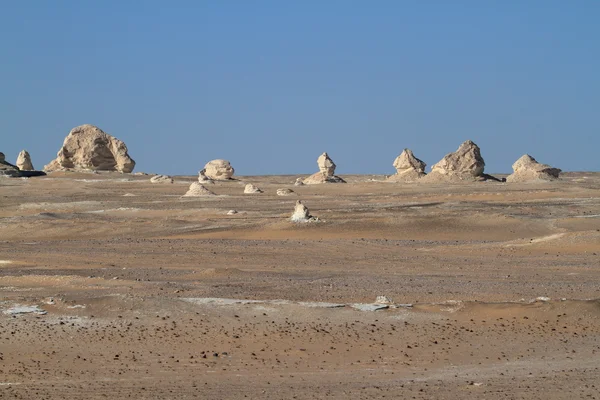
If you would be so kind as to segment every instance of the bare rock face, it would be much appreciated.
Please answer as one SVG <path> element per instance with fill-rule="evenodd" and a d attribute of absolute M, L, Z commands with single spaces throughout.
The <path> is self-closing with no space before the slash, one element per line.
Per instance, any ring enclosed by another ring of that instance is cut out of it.
<path fill-rule="evenodd" d="M 297 194 L 293 191 L 293 190 L 285 188 L 283 189 L 278 189 L 276 193 L 277 193 L 278 196 L 289 196 Z"/>
<path fill-rule="evenodd" d="M 343 179 L 339 177 L 334 175 L 335 171 L 336 165 L 331 159 L 326 152 L 321 154 L 317 160 L 317 163 L 320 171 L 316 173 L 303 180 L 303 184 L 311 184 L 334 183 L 346 183 Z"/>
<path fill-rule="evenodd" d="M 104 132 L 96 126 L 87 124 L 73 128 L 64 141 L 63 145 L 59 151 L 56 159 L 44 167 L 44 171 L 67 170 L 115 171 L 125 173 L 131 173 L 135 166 L 135 161 L 128 155 L 128 151 L 124 142 Z"/>
<path fill-rule="evenodd" d="M 387 181 L 398 182 L 409 182 L 417 180 L 426 175 L 424 172 L 426 165 L 423 161 L 415 157 L 413 153 L 410 149 L 404 149 L 402 153 L 396 158 L 393 164 L 397 171 L 397 173 L 389 177 Z"/>
<path fill-rule="evenodd" d="M 450 153 L 432 167 L 431 173 L 424 177 L 421 181 L 426 182 L 466 181 L 472 181 L 486 178 L 484 172 L 485 163 L 480 153 L 480 149 L 472 140 L 468 140 L 460 145 L 456 152 Z"/>
<path fill-rule="evenodd" d="M 4 153 L 0 152 L 0 176 L 17 177 L 28 177 L 26 178 L 33 177 L 42 176 L 46 175 L 44 171 L 26 170 L 21 170 L 16 166 L 6 161 Z"/>
<path fill-rule="evenodd" d="M 204 170 L 207 177 L 214 180 L 227 180 L 231 179 L 234 173 L 234 169 L 231 165 L 229 161 L 220 159 L 216 159 L 211 161 L 206 164 Z"/>
<path fill-rule="evenodd" d="M 214 184 L 214 181 L 206 176 L 206 170 L 204 169 L 200 171 L 199 170 L 198 182 L 202 184 Z"/>
<path fill-rule="evenodd" d="M 35 170 L 35 169 L 32 164 L 30 155 L 26 150 L 22 150 L 19 154 L 17 158 L 16 165 L 21 171 L 31 171 Z"/>
<path fill-rule="evenodd" d="M 155 175 L 157 176 L 153 176 L 150 180 L 151 183 L 174 183 L 174 181 L 172 177 L 167 175 Z"/>
<path fill-rule="evenodd" d="M 190 186 L 188 191 L 187 192 L 184 196 L 185 197 L 197 197 L 216 196 L 214 195 L 216 194 L 209 190 L 201 184 L 198 182 L 193 182 Z"/>
<path fill-rule="evenodd" d="M 20 172 L 18 167 L 7 162 L 6 162 L 4 153 L 0 152 L 0 175 L 5 176 L 15 177 L 20 176 Z"/>
<path fill-rule="evenodd" d="M 551 167 L 551 166 L 537 162 L 532 156 L 525 154 L 516 161 L 512 166 L 514 172 L 506 178 L 506 182 L 518 182 L 541 181 L 548 181 L 558 179 L 561 172 L 561 169 Z"/>
<path fill-rule="evenodd" d="M 263 193 L 263 191 L 259 188 L 256 186 L 252 184 L 248 184 L 245 186 L 244 193 L 247 194 L 254 194 Z"/>
<path fill-rule="evenodd" d="M 294 212 L 291 217 L 291 221 L 297 223 L 301 223 L 318 221 L 318 218 L 311 216 L 307 207 L 299 200 L 298 200 L 295 207 Z"/>

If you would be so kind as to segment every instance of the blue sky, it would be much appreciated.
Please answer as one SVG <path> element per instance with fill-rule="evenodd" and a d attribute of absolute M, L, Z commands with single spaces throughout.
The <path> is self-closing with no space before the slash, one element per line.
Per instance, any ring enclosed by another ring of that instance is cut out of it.
<path fill-rule="evenodd" d="M 392 174 L 392 161 L 406 146 L 430 166 L 469 138 L 480 146 L 489 172 L 509 172 L 511 164 L 524 153 L 564 170 L 600 170 L 600 1 L 518 1 L 416 0 L 194 1 L 16 1 L 0 0 L 0 150 L 13 162 L 21 149 L 28 149 L 38 169 L 55 157 L 69 129 L 88 122 L 125 141 L 140 171 L 175 174 L 195 174 L 211 158 L 229 158 L 239 174 L 291 174 L 315 172 L 317 155 L 326 150 L 338 165 L 338 173 Z"/>

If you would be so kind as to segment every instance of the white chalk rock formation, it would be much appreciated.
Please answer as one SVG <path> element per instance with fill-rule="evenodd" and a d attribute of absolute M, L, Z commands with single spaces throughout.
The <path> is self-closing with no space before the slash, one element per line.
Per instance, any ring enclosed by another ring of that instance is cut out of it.
<path fill-rule="evenodd" d="M 187 192 L 184 196 L 185 197 L 197 197 L 216 196 L 214 195 L 216 194 L 209 190 L 201 184 L 198 182 L 193 182 L 190 186 L 188 191 Z"/>
<path fill-rule="evenodd" d="M 245 194 L 254 194 L 263 193 L 263 191 L 261 189 L 254 185 L 250 183 L 245 186 L 244 191 Z"/>
<path fill-rule="evenodd" d="M 307 207 L 299 200 L 298 200 L 295 207 L 294 212 L 291 217 L 291 221 L 297 223 L 301 223 L 318 221 L 318 218 L 311 216 Z"/>
<path fill-rule="evenodd" d="M 65 139 L 63 145 L 57 154 L 57 158 L 44 167 L 44 171 L 68 170 L 116 171 L 126 173 L 131 173 L 135 166 L 135 161 L 129 156 L 125 143 L 106 133 L 97 127 L 92 125 L 87 124 L 73 128 Z"/>
<path fill-rule="evenodd" d="M 423 161 L 415 157 L 413 153 L 410 149 L 404 149 L 402 153 L 396 158 L 393 164 L 394 167 L 397 171 L 397 173 L 389 177 L 387 181 L 398 182 L 411 182 L 419 179 L 426 175 L 424 172 L 426 165 Z"/>
<path fill-rule="evenodd" d="M 206 164 L 204 170 L 207 177 L 214 180 L 227 180 L 231 179 L 234 173 L 234 169 L 231 165 L 229 161 L 220 159 L 216 159 L 211 161 Z"/>
<path fill-rule="evenodd" d="M 558 168 L 554 168 L 548 165 L 537 162 L 532 156 L 525 154 L 516 161 L 512 166 L 514 172 L 506 178 L 506 182 L 518 182 L 541 181 L 548 181 L 558 179 L 559 175 L 562 171 Z"/>
<path fill-rule="evenodd" d="M 303 179 L 299 177 L 298 177 L 295 182 L 294 185 L 297 186 L 303 186 L 304 184 Z"/>
<path fill-rule="evenodd" d="M 214 184 L 214 181 L 206 176 L 206 170 L 204 169 L 200 171 L 199 170 L 198 182 L 202 184 Z"/>
<path fill-rule="evenodd" d="M 334 183 L 346 183 L 343 179 L 339 177 L 334 175 L 336 167 L 336 165 L 326 152 L 318 156 L 317 163 L 320 171 L 312 175 L 303 180 L 303 184 L 311 184 Z"/>
<path fill-rule="evenodd" d="M 19 154 L 17 158 L 16 165 L 20 170 L 25 171 L 31 171 L 35 170 L 32 164 L 30 155 L 26 150 L 22 150 Z"/>
<path fill-rule="evenodd" d="M 285 188 L 283 189 L 278 189 L 276 193 L 277 193 L 278 196 L 289 196 L 297 194 L 293 191 L 293 190 Z"/>
<path fill-rule="evenodd" d="M 230 209 L 227 213 L 227 215 L 234 215 L 238 213 L 238 211 L 233 209 L 231 211 Z"/>
<path fill-rule="evenodd" d="M 171 185 L 174 181 L 172 177 L 167 175 L 155 175 L 157 176 L 153 176 L 150 180 L 151 183 L 171 183 Z"/>
<path fill-rule="evenodd" d="M 390 298 L 384 295 L 379 295 L 376 297 L 375 304 L 392 304 L 393 302 L 394 301 Z"/>
<path fill-rule="evenodd" d="M 460 145 L 456 152 L 450 153 L 432 167 L 431 173 L 419 180 L 422 182 L 466 181 L 480 180 L 484 176 L 484 172 L 485 163 L 480 153 L 480 149 L 472 140 L 468 140 Z"/>
<path fill-rule="evenodd" d="M 20 174 L 19 168 L 16 167 L 16 166 L 6 162 L 4 153 L 0 152 L 0 175 L 8 176 L 13 177 L 19 176 Z"/>

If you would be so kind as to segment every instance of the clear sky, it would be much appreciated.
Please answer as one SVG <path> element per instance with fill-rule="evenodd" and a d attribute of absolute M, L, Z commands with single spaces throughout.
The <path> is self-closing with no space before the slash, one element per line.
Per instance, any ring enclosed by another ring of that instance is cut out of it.
<path fill-rule="evenodd" d="M 125 141 L 139 171 L 174 174 L 195 174 L 209 159 L 228 158 L 240 175 L 314 173 L 318 155 L 326 150 L 338 166 L 338 174 L 364 173 L 392 174 L 392 161 L 406 146 L 430 166 L 469 138 L 481 146 L 487 172 L 509 172 L 511 164 L 524 153 L 564 170 L 600 170 L 600 0 L 453 0 L 300 0 L 86 1 L 0 0 L 0 148 L 13 163 L 20 149 L 28 149 L 37 169 L 53 159 L 71 128 L 88 122 Z"/>

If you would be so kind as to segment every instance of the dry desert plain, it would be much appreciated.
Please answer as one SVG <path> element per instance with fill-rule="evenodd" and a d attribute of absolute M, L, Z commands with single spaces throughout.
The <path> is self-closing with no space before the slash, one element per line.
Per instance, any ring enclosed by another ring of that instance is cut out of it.
<path fill-rule="evenodd" d="M 148 176 L 56 172 L 44 178 L 0 179 L 0 399 L 381 399 L 600 399 L 600 173 L 565 173 L 559 181 L 543 183 L 398 184 L 378 182 L 383 176 L 343 176 L 349 183 L 294 187 L 295 176 L 241 177 L 209 186 L 219 197 L 181 198 L 195 177 L 175 177 L 175 184 L 151 184 Z M 295 225 L 288 220 L 299 198 L 321 222 Z M 379 294 L 393 301 L 387 309 L 367 311 Z M 264 194 L 243 194 L 244 184 L 251 182 L 264 190 Z M 276 196 L 279 188 L 293 188 L 297 196 Z"/>

